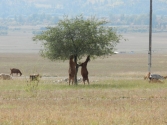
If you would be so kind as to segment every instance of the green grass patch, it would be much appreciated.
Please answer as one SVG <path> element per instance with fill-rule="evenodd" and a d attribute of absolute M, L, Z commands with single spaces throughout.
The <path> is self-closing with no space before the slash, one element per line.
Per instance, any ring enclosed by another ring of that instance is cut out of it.
<path fill-rule="evenodd" d="M 96 82 L 94 83 L 86 84 L 80 83 L 77 85 L 68 85 L 68 83 L 53 83 L 50 81 L 40 81 L 37 86 L 34 87 L 35 84 L 33 83 L 28 83 L 24 81 L 14 81 L 16 82 L 6 81 L 0 82 L 1 85 L 0 88 L 1 91 L 14 90 L 25 90 L 30 91 L 35 89 L 36 91 L 39 90 L 53 90 L 70 89 L 128 89 L 126 90 L 133 89 L 149 89 L 163 88 L 167 88 L 166 80 L 164 83 L 149 83 L 148 81 L 140 80 L 105 80 L 103 81 Z"/>
<path fill-rule="evenodd" d="M 64 89 L 62 90 L 67 89 L 125 89 L 129 90 L 138 89 L 156 89 L 167 88 L 167 86 L 166 82 L 162 83 L 149 83 L 148 81 L 140 80 L 105 80 L 103 81 L 102 81 L 94 83 L 90 83 L 89 85 L 87 84 L 84 85 L 83 83 L 79 83 L 78 85 L 68 85 L 68 83 L 62 83 L 56 84 L 52 83 L 46 84 L 48 83 L 42 83 L 40 84 L 39 82 L 39 89 L 42 90 L 59 90 Z"/>
<path fill-rule="evenodd" d="M 9 105 L 6 104 L 4 105 L 0 105 L 0 109 L 13 109 L 17 107 L 17 106 L 12 105 L 8 104 Z"/>
<path fill-rule="evenodd" d="M 71 125 L 76 124 L 80 125 L 91 124 L 105 124 L 107 125 L 112 123 L 115 124 L 126 124 L 124 125 L 134 124 L 139 125 L 149 123 L 145 125 L 154 124 L 164 124 L 163 120 L 167 117 L 166 113 L 167 93 L 166 89 L 167 87 L 166 81 L 162 84 L 154 83 L 150 83 L 147 81 L 135 79 L 131 80 L 120 79 L 118 80 L 103 80 L 96 82 L 91 82 L 90 85 L 83 85 L 83 83 L 79 83 L 78 85 L 68 85 L 68 83 L 55 83 L 51 81 L 43 80 L 39 81 L 38 86 L 34 86 L 33 82 L 31 85 L 27 86 L 27 82 L 19 80 L 15 80 L 14 84 L 10 81 L 0 82 L 1 91 L 0 92 L 0 115 L 2 124 L 10 124 L 14 125 L 29 124 L 39 125 L 48 124 L 53 124 L 62 125 L 67 124 Z"/>

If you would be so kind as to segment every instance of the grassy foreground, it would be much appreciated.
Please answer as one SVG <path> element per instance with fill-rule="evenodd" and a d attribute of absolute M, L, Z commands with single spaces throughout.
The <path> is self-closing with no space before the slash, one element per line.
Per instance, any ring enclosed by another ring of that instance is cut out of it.
<path fill-rule="evenodd" d="M 152 83 L 148 83 L 148 81 L 140 80 L 129 79 L 125 80 L 104 80 L 92 83 L 88 85 L 79 84 L 78 86 L 70 86 L 66 83 L 54 83 L 51 81 L 41 80 L 37 86 L 35 82 L 31 83 L 25 81 L 21 79 L 18 79 L 10 81 L 0 81 L 0 124 L 3 125 L 135 125 L 167 125 L 167 81 L 164 82 L 164 84 Z"/>

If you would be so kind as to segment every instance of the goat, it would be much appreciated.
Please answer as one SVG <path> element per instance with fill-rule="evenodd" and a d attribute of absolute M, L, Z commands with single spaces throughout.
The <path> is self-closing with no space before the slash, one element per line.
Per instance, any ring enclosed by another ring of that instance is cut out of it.
<path fill-rule="evenodd" d="M 164 79 L 167 79 L 167 76 L 164 76 Z"/>
<path fill-rule="evenodd" d="M 82 63 L 78 66 L 81 66 L 81 74 L 83 78 L 84 86 L 85 84 L 86 79 L 89 85 L 89 80 L 88 75 L 87 64 L 89 60 L 90 62 L 90 56 L 87 56 L 87 57 L 84 63 Z"/>
<path fill-rule="evenodd" d="M 6 74 L 2 73 L 1 75 L 0 73 L 0 79 L 7 80 L 11 80 L 13 78 L 8 74 Z"/>
<path fill-rule="evenodd" d="M 149 72 L 144 76 L 144 80 L 146 80 L 150 78 L 150 72 Z"/>
<path fill-rule="evenodd" d="M 73 61 L 74 57 L 75 56 L 71 55 L 69 61 L 69 71 L 68 69 L 69 77 L 69 85 L 70 85 L 71 80 L 73 85 L 74 81 L 76 73 L 76 63 Z"/>
<path fill-rule="evenodd" d="M 150 74 L 150 72 L 148 73 L 149 75 L 149 82 L 160 83 L 164 83 L 159 79 L 164 79 L 164 77 L 158 74 Z"/>
<path fill-rule="evenodd" d="M 40 78 L 42 77 L 38 74 L 31 74 L 30 77 L 30 81 L 38 81 L 39 83 L 39 78 Z"/>
<path fill-rule="evenodd" d="M 22 73 L 21 72 L 19 69 L 13 68 L 9 70 L 11 70 L 11 71 L 10 75 L 14 76 L 13 75 L 15 72 L 18 76 L 19 73 L 21 77 Z"/>

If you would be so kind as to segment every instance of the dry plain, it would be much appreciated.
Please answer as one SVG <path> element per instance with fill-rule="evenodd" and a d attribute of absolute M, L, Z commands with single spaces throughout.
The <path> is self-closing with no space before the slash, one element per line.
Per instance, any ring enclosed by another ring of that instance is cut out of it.
<path fill-rule="evenodd" d="M 167 103 L 167 83 L 165 79 L 162 85 L 157 83 L 150 84 L 147 80 L 143 80 L 143 76 L 147 73 L 147 54 L 117 54 L 107 58 L 101 59 L 91 60 L 88 65 L 90 82 L 90 85 L 84 85 L 80 82 L 78 86 L 69 86 L 68 83 L 62 82 L 60 83 L 54 82 L 63 78 L 67 78 L 68 74 L 68 61 L 63 62 L 61 61 L 52 62 L 46 59 L 41 58 L 38 54 L 6 54 L 0 54 L 1 62 L 1 72 L 10 73 L 10 67 L 19 67 L 23 73 L 22 77 L 13 76 L 13 80 L 7 81 L 0 80 L 0 123 L 7 125 L 20 125 L 24 124 L 31 125 L 77 125 L 117 125 L 115 124 L 129 125 L 134 124 L 139 125 L 143 124 L 148 125 L 166 125 L 167 111 L 166 105 Z M 167 75 L 166 69 L 167 69 L 166 65 L 167 61 L 166 55 L 159 54 L 155 54 L 153 60 L 154 64 L 152 70 L 156 73 L 163 75 Z M 33 87 L 36 83 L 27 82 L 28 78 L 24 77 L 32 73 L 39 73 L 43 76 L 37 86 Z M 80 69 L 77 76 L 80 77 Z"/>
<path fill-rule="evenodd" d="M 27 53 L 23 52 L 7 53 L 0 53 L 0 73 L 10 73 L 10 68 L 17 67 L 23 72 L 23 76 L 20 77 L 14 76 L 12 80 L 0 81 L 0 124 L 5 125 L 68 125 L 134 125 L 167 125 L 167 82 L 165 79 L 163 84 L 154 83 L 150 83 L 146 80 L 143 80 L 143 76 L 147 73 L 148 64 L 148 56 L 146 51 L 138 52 L 131 53 L 131 48 L 124 48 L 123 42 L 122 44 L 118 45 L 118 50 L 126 52 L 127 53 L 118 54 L 103 58 L 92 59 L 88 64 L 89 75 L 90 81 L 90 85 L 84 85 L 80 83 L 76 86 L 69 86 L 68 83 L 63 82 L 59 83 L 55 82 L 56 81 L 68 77 L 68 61 L 63 62 L 59 61 L 52 62 L 47 59 L 40 57 L 38 53 Z M 166 51 L 160 52 L 158 50 L 153 53 L 152 60 L 152 72 L 167 76 L 167 55 Z M 31 83 L 28 80 L 28 75 L 33 73 L 39 73 L 43 76 L 37 86 L 35 82 Z M 140 49 L 139 45 L 137 45 L 135 50 Z M 79 68 L 78 77 L 81 77 Z M 127 43 L 131 42 L 131 39 L 130 39 Z M 161 45 L 156 47 L 161 48 Z"/>

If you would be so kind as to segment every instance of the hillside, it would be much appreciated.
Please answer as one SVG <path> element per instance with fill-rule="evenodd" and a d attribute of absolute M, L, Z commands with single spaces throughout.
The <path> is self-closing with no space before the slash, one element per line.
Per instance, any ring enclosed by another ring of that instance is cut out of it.
<path fill-rule="evenodd" d="M 25 15 L 35 14 L 33 13 L 39 14 L 43 13 L 53 15 L 72 15 L 81 14 L 87 15 L 106 16 L 112 14 L 145 14 L 149 12 L 149 1 L 143 0 L 85 0 L 72 0 L 74 1 L 64 0 L 59 1 L 51 0 L 28 0 L 30 1 L 24 0 L 1 0 L 0 4 L 0 8 L 1 14 L 0 12 L 0 17 L 13 17 L 16 15 Z M 154 0 L 153 3 L 153 10 L 155 14 L 162 15 L 167 15 L 167 10 L 166 5 L 167 7 L 167 1 L 165 0 Z"/>

